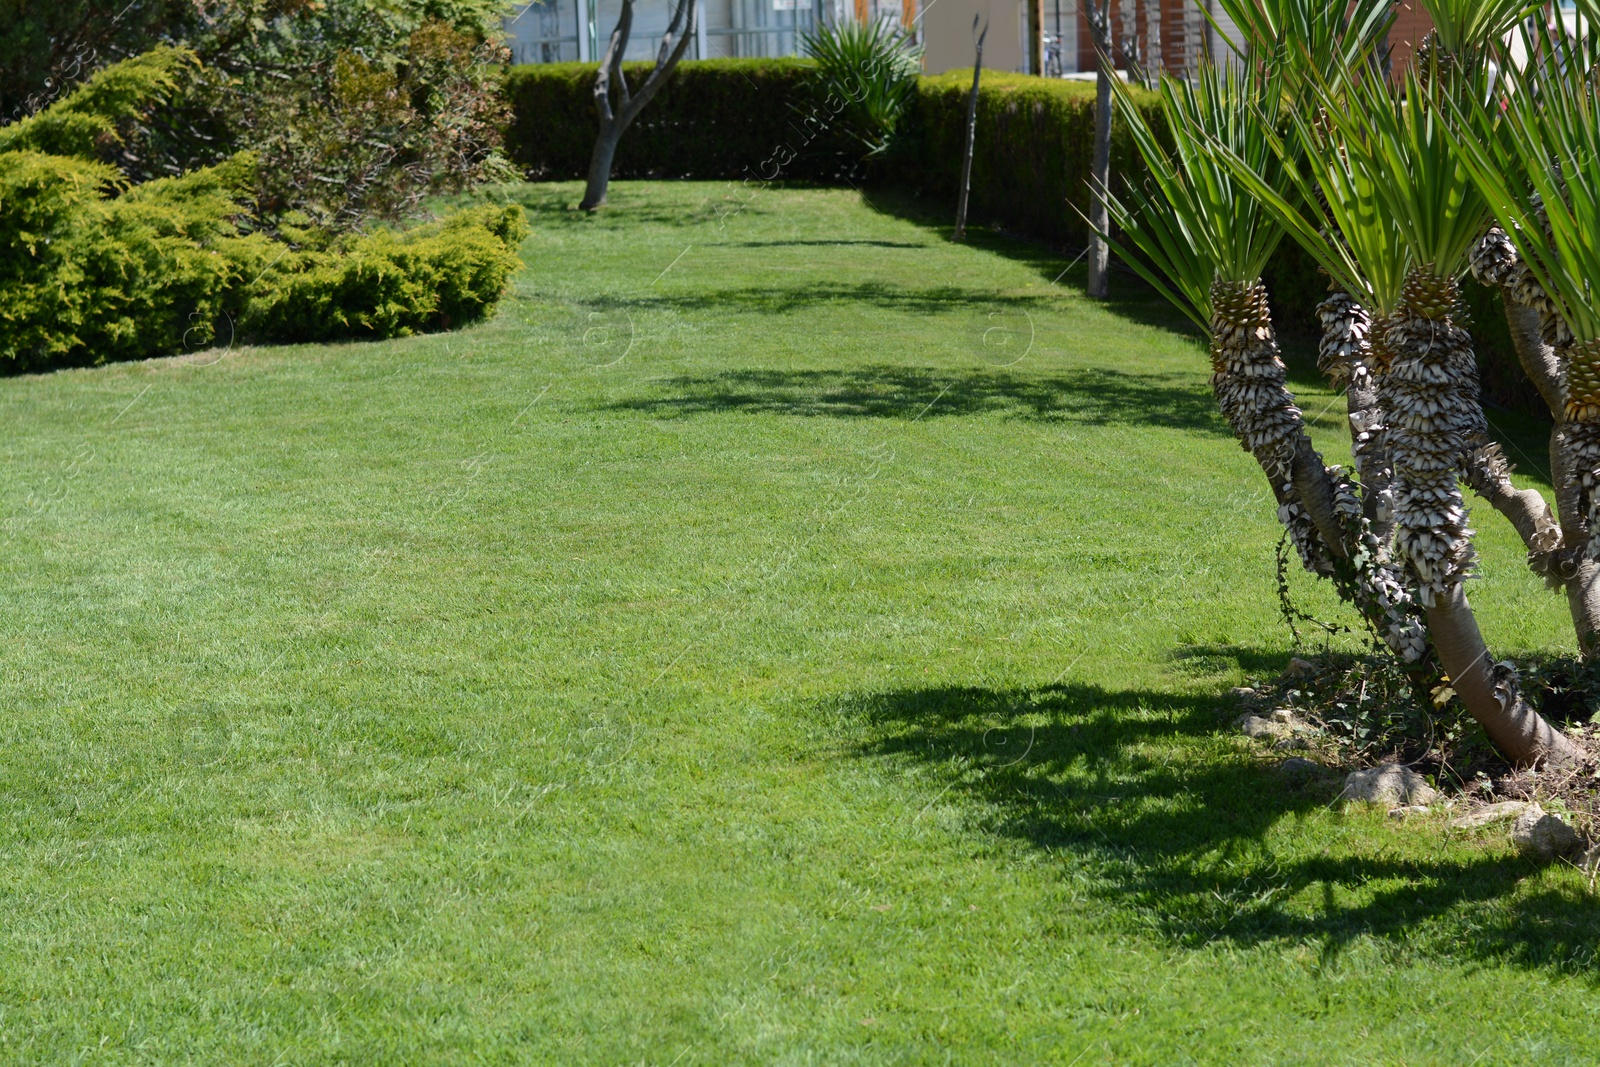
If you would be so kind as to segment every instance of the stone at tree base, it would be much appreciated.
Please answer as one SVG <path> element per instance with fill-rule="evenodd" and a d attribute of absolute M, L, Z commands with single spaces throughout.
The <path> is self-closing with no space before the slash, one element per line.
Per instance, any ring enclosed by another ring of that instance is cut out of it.
<path fill-rule="evenodd" d="M 1326 769 L 1319 764 L 1311 760 L 1299 757 L 1292 757 L 1282 761 L 1277 768 L 1280 773 L 1293 780 L 1304 781 L 1321 775 Z"/>
<path fill-rule="evenodd" d="M 1386 764 L 1378 767 L 1353 772 L 1346 778 L 1344 787 L 1338 799 L 1358 802 L 1377 803 L 1393 806 L 1424 806 L 1436 799 L 1437 793 L 1420 774 L 1400 764 Z"/>
<path fill-rule="evenodd" d="M 1412 815 L 1425 815 L 1431 810 L 1425 805 L 1407 805 L 1393 808 L 1389 810 L 1388 814 L 1391 819 L 1402 820 Z"/>
<path fill-rule="evenodd" d="M 1530 804 L 1517 818 L 1511 827 L 1511 840 L 1523 854 L 1548 861 L 1575 851 L 1581 846 L 1581 840 L 1576 830 L 1558 815 L 1545 812 L 1539 804 Z"/>
<path fill-rule="evenodd" d="M 1447 824 L 1450 829 L 1475 829 L 1497 822 L 1514 818 L 1524 812 L 1529 806 L 1527 802 L 1513 800 L 1492 804 L 1482 809 L 1455 818 Z"/>
<path fill-rule="evenodd" d="M 1297 657 L 1292 657 L 1289 663 L 1287 672 L 1290 676 L 1303 678 L 1314 675 L 1316 671 L 1315 665 L 1308 661 Z"/>
<path fill-rule="evenodd" d="M 1236 720 L 1236 724 L 1242 733 L 1259 740 L 1270 740 L 1288 736 L 1291 727 L 1254 714 L 1246 714 Z"/>

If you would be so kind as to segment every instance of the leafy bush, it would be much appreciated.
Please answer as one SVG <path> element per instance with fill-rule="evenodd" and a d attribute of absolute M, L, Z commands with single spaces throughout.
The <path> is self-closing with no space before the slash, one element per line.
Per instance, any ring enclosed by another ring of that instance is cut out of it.
<path fill-rule="evenodd" d="M 118 139 L 128 114 L 171 86 L 169 72 L 183 61 L 181 53 L 164 52 L 104 70 L 75 93 L 29 119 L 0 129 L 0 367 L 19 369 L 65 362 L 100 362 L 148 357 L 209 344 L 225 321 L 244 339 L 281 340 L 392 336 L 458 325 L 486 315 L 519 263 L 517 248 L 527 231 L 520 207 L 478 208 L 405 232 L 334 235 L 311 224 L 297 229 L 295 246 L 260 231 L 248 211 L 260 178 L 257 158 L 249 153 L 179 176 L 133 184 L 116 168 L 93 157 Z M 75 155 L 36 151 L 43 144 Z"/>
<path fill-rule="evenodd" d="M 103 0 L 50 0 L 46 2 L 15 0 L 0 5 L 0 121 L 16 120 L 39 110 L 61 95 L 72 90 L 98 68 L 155 47 L 173 25 L 195 19 L 198 7 L 194 0 L 122 0 L 112 7 Z"/>
<path fill-rule="evenodd" d="M 871 155 L 885 151 L 904 112 L 916 96 L 922 51 L 907 32 L 882 19 L 863 22 L 824 23 L 803 35 L 803 46 L 816 62 L 820 88 L 843 132 L 861 142 Z"/>
<path fill-rule="evenodd" d="M 266 222 L 296 210 L 324 225 L 352 229 L 369 217 L 396 219 L 414 210 L 424 197 L 510 176 L 497 147 L 506 117 L 496 69 L 505 59 L 497 40 L 505 5 L 499 0 L 244 0 L 215 3 L 132 0 L 109 17 L 105 6 L 67 0 L 59 4 L 0 5 L 0 94 L 7 94 L 11 118 L 23 120 L 102 66 L 165 40 L 200 60 L 165 69 L 159 108 L 146 107 L 97 150 L 135 181 L 183 173 L 249 150 L 260 156 L 255 214 Z M 82 138 L 109 133 L 74 119 L 67 130 L 76 140 L 70 152 L 58 141 L 14 146 L 82 156 Z M 123 82 L 156 69 L 147 67 L 122 73 Z M 32 41 L 28 52 L 13 45 Z"/>
<path fill-rule="evenodd" d="M 104 164 L 26 151 L 0 152 L 0 323 L 0 362 L 19 368 L 86 358 L 101 361 L 137 358 L 177 350 L 198 323 L 201 330 L 189 340 L 209 340 L 209 324 L 224 311 L 224 297 L 239 279 L 225 246 L 238 235 L 230 219 L 239 209 L 230 197 L 250 171 L 248 159 L 134 190 L 113 200 L 106 195 L 120 187 L 120 175 Z"/>
<path fill-rule="evenodd" d="M 254 151 L 262 160 L 257 192 L 258 217 L 271 221 L 293 211 L 310 216 L 319 226 L 353 230 L 367 218 L 398 219 L 412 213 L 426 196 L 463 191 L 481 182 L 514 176 L 498 150 L 508 111 L 494 66 L 503 59 L 502 48 L 437 18 L 409 28 L 376 17 L 356 24 L 371 30 L 339 43 L 323 36 L 330 13 L 318 7 L 303 17 L 274 23 L 270 37 L 250 28 L 252 45 L 220 53 L 202 51 L 210 72 L 191 81 L 182 104 L 203 136 L 192 136 L 171 124 L 149 139 L 150 154 L 172 169 L 209 161 L 217 146 Z"/>
<path fill-rule="evenodd" d="M 400 233 L 382 232 L 341 242 L 332 250 L 297 252 L 268 266 L 240 311 L 239 328 L 244 335 L 291 341 L 404 336 L 421 331 L 447 328 L 482 318 L 497 301 L 511 273 L 521 264 L 515 252 L 528 232 L 521 208 L 510 205 L 504 208 L 482 207 L 457 213 L 445 220 Z"/>
<path fill-rule="evenodd" d="M 96 72 L 70 96 L 27 117 L 0 128 L 0 150 L 26 150 L 85 159 L 103 158 L 126 141 L 130 126 L 144 113 L 169 99 L 180 89 L 181 75 L 196 64 L 192 54 L 179 49 L 164 47 Z"/>

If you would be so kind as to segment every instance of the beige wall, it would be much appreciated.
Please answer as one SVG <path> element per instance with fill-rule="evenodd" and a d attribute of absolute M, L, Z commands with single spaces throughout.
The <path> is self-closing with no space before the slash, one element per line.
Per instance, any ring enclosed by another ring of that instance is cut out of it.
<path fill-rule="evenodd" d="M 984 66 L 986 70 L 1021 71 L 1025 64 L 1022 35 L 1026 11 L 1023 0 L 934 0 L 923 5 L 925 72 L 931 75 L 954 69 L 972 67 L 974 60 L 973 16 L 988 16 L 989 27 L 984 46 Z"/>

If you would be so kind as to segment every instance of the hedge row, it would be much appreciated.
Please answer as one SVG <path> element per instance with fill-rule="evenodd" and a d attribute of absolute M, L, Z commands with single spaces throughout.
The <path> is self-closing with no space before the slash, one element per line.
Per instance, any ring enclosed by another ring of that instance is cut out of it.
<path fill-rule="evenodd" d="M 685 61 L 621 142 L 614 174 L 620 178 L 781 178 L 831 182 L 859 167 L 858 151 L 817 121 L 827 113 L 814 91 L 811 62 L 795 59 Z M 1087 241 L 1088 174 L 1093 144 L 1094 84 L 986 71 L 980 92 L 970 211 L 973 219 L 1071 250 Z M 554 64 L 517 67 L 506 78 L 514 116 L 507 140 L 508 153 L 533 179 L 583 178 L 597 126 L 592 93 L 596 64 Z M 870 179 L 939 198 L 955 208 L 971 71 L 956 71 L 920 80 L 919 92 L 891 151 L 867 168 Z M 1543 415 L 1537 394 L 1519 368 L 1497 296 L 1469 281 L 1464 287 L 1488 400 Z M 1325 280 L 1302 250 L 1286 241 L 1265 274 L 1283 333 L 1310 337 L 1315 331 L 1315 306 L 1326 294 Z M 1124 124 L 1113 123 L 1113 182 L 1138 180 L 1143 168 Z M 1135 89 L 1133 99 L 1159 131 L 1164 123 L 1151 95 Z M 626 64 L 630 86 L 641 83 L 651 64 Z"/>
<path fill-rule="evenodd" d="M 736 179 L 756 172 L 786 144 L 796 151 L 796 159 L 781 169 L 787 179 L 831 181 L 851 157 L 851 148 L 833 130 L 821 128 L 816 118 L 827 113 L 813 85 L 811 62 L 792 59 L 722 59 L 684 62 L 623 137 L 614 162 L 614 178 L 669 178 Z M 505 143 L 509 158 L 537 181 L 584 178 L 598 125 L 593 94 L 596 64 L 564 63 L 515 67 L 507 74 L 506 89 L 514 112 Z M 623 65 L 630 88 L 638 87 L 654 64 L 641 62 Z"/>

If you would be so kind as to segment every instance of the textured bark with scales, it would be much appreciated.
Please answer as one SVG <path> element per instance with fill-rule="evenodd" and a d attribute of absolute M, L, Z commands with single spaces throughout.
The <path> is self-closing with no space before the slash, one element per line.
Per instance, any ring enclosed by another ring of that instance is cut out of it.
<path fill-rule="evenodd" d="M 1457 479 L 1481 430 L 1476 367 L 1469 336 L 1453 318 L 1458 302 L 1457 284 L 1425 267 L 1411 270 L 1406 279 L 1400 310 L 1379 328 L 1373 349 L 1394 472 L 1397 553 L 1412 575 L 1415 592 L 1424 609 L 1432 642 L 1459 698 L 1504 755 L 1519 766 L 1544 761 L 1560 765 L 1578 765 L 1585 757 L 1563 734 L 1551 727 L 1521 695 L 1514 667 L 1492 660 L 1463 588 L 1475 562 L 1466 508 Z"/>
<path fill-rule="evenodd" d="M 1279 515 L 1308 571 L 1333 580 L 1342 597 L 1352 602 L 1401 661 L 1415 665 L 1427 656 L 1427 639 L 1399 569 L 1389 560 L 1384 546 L 1373 534 L 1363 513 L 1358 489 L 1339 466 L 1325 466 L 1306 433 L 1303 417 L 1286 385 L 1286 370 L 1275 341 L 1264 286 L 1219 282 L 1212 286 L 1212 385 L 1220 407 L 1243 448 L 1251 452 L 1267 476 L 1279 506 Z"/>
<path fill-rule="evenodd" d="M 1519 361 L 1545 401 L 1554 422 L 1550 440 L 1550 457 L 1559 523 L 1559 538 L 1547 547 L 1528 541 L 1530 566 L 1551 585 L 1565 590 L 1580 649 L 1586 659 L 1600 651 L 1600 566 L 1595 549 L 1597 469 L 1600 465 L 1600 389 L 1595 388 L 1600 352 L 1577 350 L 1554 305 L 1520 258 L 1506 231 L 1494 226 L 1473 250 L 1471 261 L 1473 274 L 1481 283 L 1499 288 Z M 1568 401 L 1569 379 L 1577 397 Z"/>

